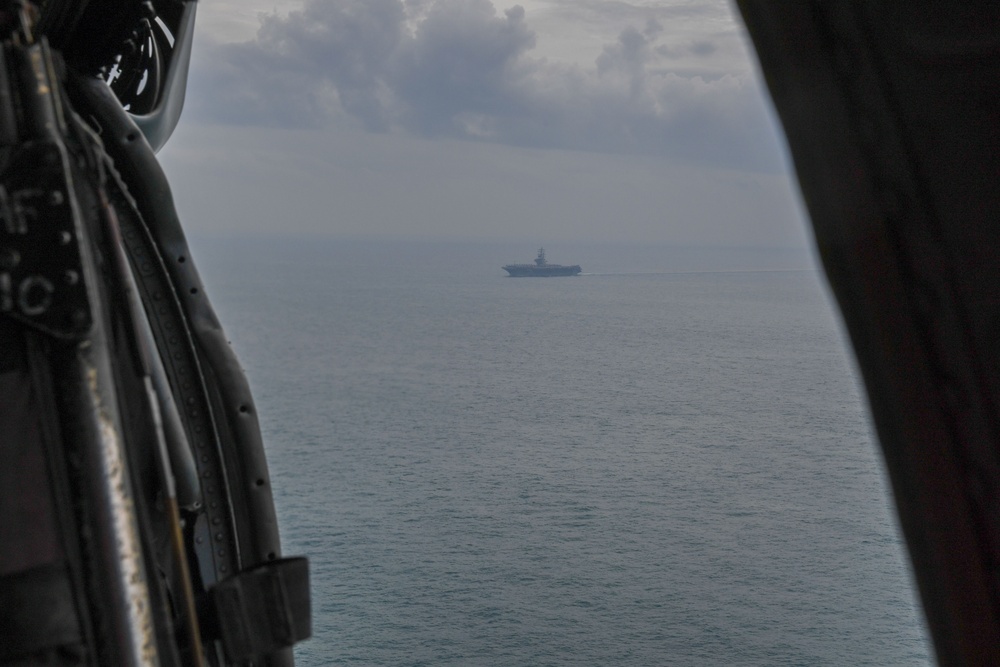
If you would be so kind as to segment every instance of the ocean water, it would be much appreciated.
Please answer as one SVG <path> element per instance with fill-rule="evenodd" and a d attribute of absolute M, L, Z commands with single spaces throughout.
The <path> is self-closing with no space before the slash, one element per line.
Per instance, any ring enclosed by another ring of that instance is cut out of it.
<path fill-rule="evenodd" d="M 314 638 L 297 648 L 298 665 L 930 665 L 928 644 L 859 386 L 820 276 L 801 253 L 571 247 L 549 248 L 550 261 L 583 264 L 585 276 L 546 280 L 505 278 L 500 264 L 532 259 L 534 247 L 275 239 L 202 239 L 192 246 L 211 296 L 254 387 L 272 473 L 286 554 L 306 554 L 313 567 Z"/>

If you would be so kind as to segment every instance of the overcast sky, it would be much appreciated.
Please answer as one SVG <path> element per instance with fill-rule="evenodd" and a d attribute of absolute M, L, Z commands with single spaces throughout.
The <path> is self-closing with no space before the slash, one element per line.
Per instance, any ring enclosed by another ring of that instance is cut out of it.
<path fill-rule="evenodd" d="M 552 241 L 611 241 L 708 245 L 805 246 L 801 212 L 772 115 L 756 73 L 743 29 L 729 4 L 719 0 L 531 0 L 518 3 L 486 0 L 205 0 L 199 3 L 197 36 L 186 107 L 180 127 L 161 154 L 187 229 L 195 233 L 268 230 L 356 236 Z"/>

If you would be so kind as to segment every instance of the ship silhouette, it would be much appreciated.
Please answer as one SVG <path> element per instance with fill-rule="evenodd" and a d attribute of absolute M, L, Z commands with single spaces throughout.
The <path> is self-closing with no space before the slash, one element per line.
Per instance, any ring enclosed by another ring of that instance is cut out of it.
<path fill-rule="evenodd" d="M 503 270 L 507 271 L 510 277 L 544 277 L 573 276 L 578 275 L 581 271 L 580 265 L 565 265 L 551 264 L 547 263 L 544 248 L 539 248 L 537 256 L 533 264 L 511 264 L 503 266 Z"/>

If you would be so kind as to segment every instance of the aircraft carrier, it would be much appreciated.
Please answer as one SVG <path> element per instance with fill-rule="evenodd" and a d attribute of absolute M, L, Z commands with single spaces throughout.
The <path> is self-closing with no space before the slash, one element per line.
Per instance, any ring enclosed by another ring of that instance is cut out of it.
<path fill-rule="evenodd" d="M 580 265 L 565 265 L 551 264 L 547 263 L 544 248 L 540 248 L 537 256 L 533 264 L 511 264 L 503 266 L 503 270 L 507 271 L 510 277 L 544 277 L 573 276 L 578 275 L 581 271 Z"/>

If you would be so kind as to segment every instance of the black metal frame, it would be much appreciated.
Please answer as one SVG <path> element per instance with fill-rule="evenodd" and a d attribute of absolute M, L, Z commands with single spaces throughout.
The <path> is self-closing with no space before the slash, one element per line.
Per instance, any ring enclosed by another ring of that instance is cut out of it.
<path fill-rule="evenodd" d="M 0 29 L 6 34 L 0 66 L 0 285 L 0 389 L 28 397 L 0 413 L 0 463 L 44 447 L 44 467 L 29 470 L 35 489 L 28 500 L 16 497 L 16 485 L 0 486 L 0 508 L 25 525 L 36 519 L 52 548 L 24 558 L 5 553 L 35 539 L 24 530 L 0 547 L 0 631 L 18 638 L 0 650 L 0 662 L 44 657 L 56 664 L 291 665 L 290 645 L 309 635 L 308 567 L 304 559 L 282 559 L 264 449 L 248 384 L 215 316 L 188 251 L 166 179 L 153 155 L 175 126 L 183 101 L 195 3 L 177 0 L 53 2 L 38 11 L 27 2 L 0 2 Z M 66 621 L 52 628 L 38 622 L 53 615 Z"/>

